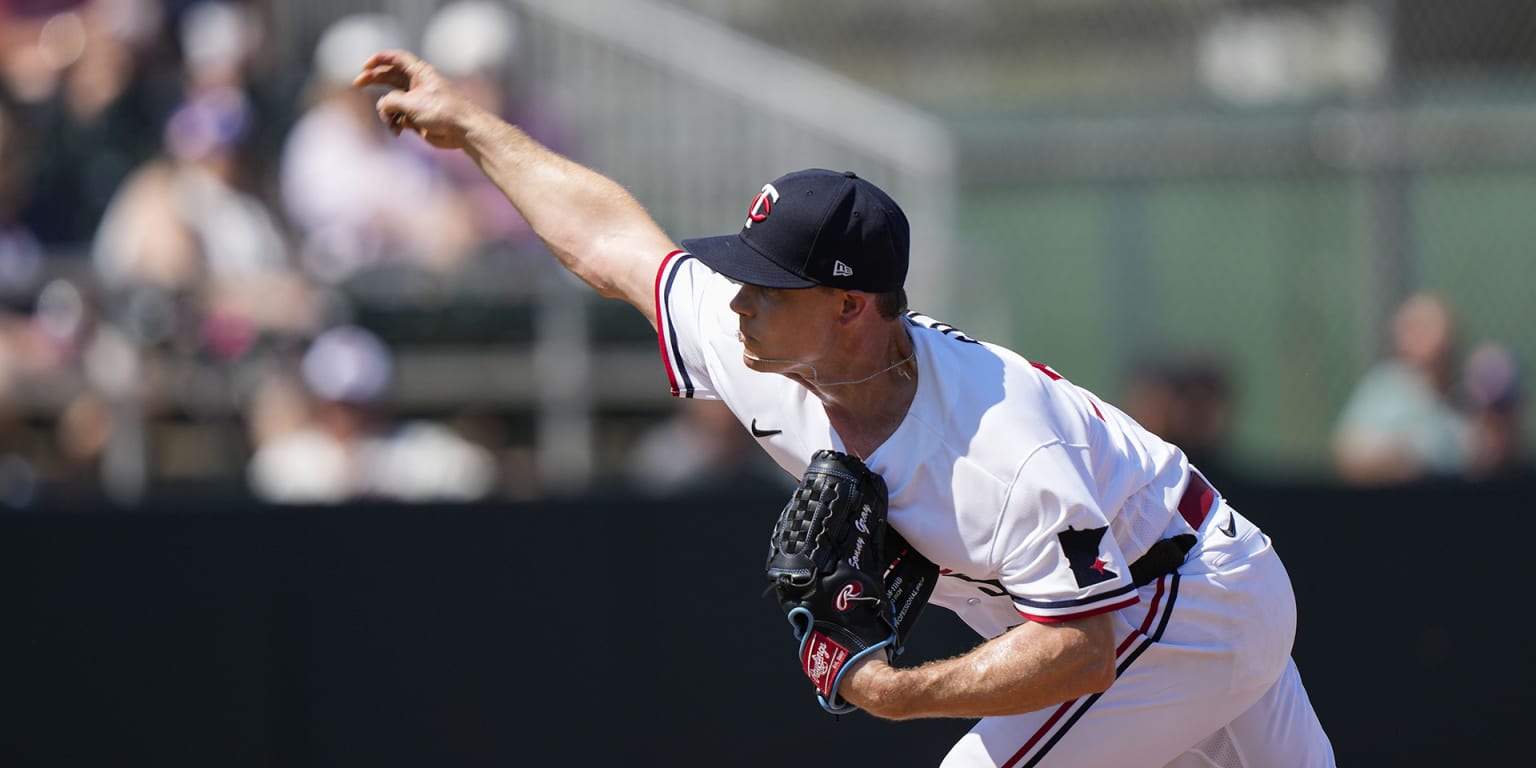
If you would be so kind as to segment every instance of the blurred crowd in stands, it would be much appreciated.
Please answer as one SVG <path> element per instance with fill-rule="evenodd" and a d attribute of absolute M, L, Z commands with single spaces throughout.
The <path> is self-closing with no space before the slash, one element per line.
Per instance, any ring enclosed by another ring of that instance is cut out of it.
<path fill-rule="evenodd" d="M 386 14 L 362 13 L 342 17 L 321 31 L 310 61 L 277 62 L 267 39 L 266 3 L 233 0 L 0 0 L 0 357 L 0 503 L 24 508 L 47 486 L 54 493 L 107 493 L 130 501 L 143 494 L 150 460 L 169 468 L 221 462 L 245 466 L 251 490 L 272 501 L 327 502 L 353 498 L 474 499 L 498 492 L 503 478 L 529 475 L 501 468 L 502 446 L 482 444 L 497 430 L 391 413 L 383 404 L 390 382 L 392 352 L 376 333 L 356 323 L 358 292 L 479 282 L 489 262 L 511 275 L 546 263 L 525 224 L 462 154 L 433 151 L 415 137 L 390 138 L 376 120 L 370 94 L 349 87 L 366 56 L 387 46 L 419 49 L 464 88 L 550 145 L 565 150 L 556 128 L 514 77 L 519 28 L 510 5 L 492 0 L 464 0 L 443 5 L 423 29 L 408 31 Z M 171 425 L 150 435 L 145 424 L 240 419 L 238 444 L 222 445 L 204 436 L 178 441 Z"/>
<path fill-rule="evenodd" d="M 490 420 L 466 414 L 416 418 L 385 407 L 394 372 L 390 344 L 356 318 L 358 294 L 386 295 L 397 286 L 485 287 L 487 269 L 525 290 L 550 263 L 520 217 L 462 153 L 436 152 L 415 137 L 390 138 L 373 114 L 373 95 L 349 87 L 366 56 L 387 46 L 415 48 L 472 95 L 558 151 L 579 156 L 536 92 L 518 80 L 519 24 L 511 5 L 493 0 L 456 0 L 440 7 L 421 30 L 406 30 L 387 14 L 363 13 L 342 17 L 321 30 L 308 61 L 278 61 L 268 40 L 267 3 L 240 0 L 0 0 L 0 505 L 25 509 L 43 492 L 139 498 L 149 477 L 215 464 L 239 466 L 246 488 L 268 501 L 326 503 L 365 498 L 417 501 L 539 494 L 527 454 Z M 1518 367 L 1501 346 L 1479 348 L 1455 368 L 1448 307 L 1416 298 L 1397 324 L 1397 355 L 1370 374 L 1340 420 L 1337 459 L 1342 478 L 1389 483 L 1427 474 L 1487 476 L 1520 462 Z M 627 471 L 641 490 L 662 493 L 738 476 L 784 482 L 722 407 L 688 408 L 640 438 Z M 1132 373 L 1126 409 L 1181 446 L 1219 483 L 1232 413 L 1233 381 L 1219 361 L 1198 359 L 1147 366 Z M 175 424 L 236 420 L 234 442 L 178 434 Z"/>

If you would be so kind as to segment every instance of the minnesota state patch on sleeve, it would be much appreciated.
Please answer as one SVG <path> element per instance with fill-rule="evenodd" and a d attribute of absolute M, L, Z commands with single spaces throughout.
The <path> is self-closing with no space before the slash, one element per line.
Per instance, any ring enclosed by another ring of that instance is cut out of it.
<path fill-rule="evenodd" d="M 1070 528 L 1057 534 L 1059 541 L 1079 588 L 1086 588 L 1118 577 L 1118 572 L 1108 569 L 1109 561 L 1101 555 L 1101 544 L 1108 527 L 1101 527 L 1092 529 L 1078 530 Z"/>

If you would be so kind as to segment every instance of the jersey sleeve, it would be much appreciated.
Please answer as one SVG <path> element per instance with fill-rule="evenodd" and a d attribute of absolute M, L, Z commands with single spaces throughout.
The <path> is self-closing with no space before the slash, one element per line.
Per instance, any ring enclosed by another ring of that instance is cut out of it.
<path fill-rule="evenodd" d="M 711 340 L 726 334 L 735 335 L 737 323 L 728 308 L 736 286 L 685 251 L 673 251 L 663 261 L 656 276 L 655 291 L 658 347 L 672 395 L 681 398 L 719 399 L 719 394 L 710 372 Z"/>
<path fill-rule="evenodd" d="M 995 541 L 994 553 L 999 563 L 999 579 L 1020 614 L 1033 621 L 1047 623 L 1071 620 L 1126 607 L 1140 600 L 1130 577 L 1129 567 L 1112 534 L 1108 520 L 1093 491 L 1085 449 L 1055 443 L 1038 449 L 1026 460 L 1010 490 Z"/>

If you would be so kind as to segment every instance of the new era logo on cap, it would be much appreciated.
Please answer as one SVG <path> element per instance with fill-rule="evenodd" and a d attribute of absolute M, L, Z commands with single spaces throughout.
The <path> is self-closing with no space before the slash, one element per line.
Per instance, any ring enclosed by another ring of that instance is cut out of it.
<path fill-rule="evenodd" d="M 749 202 L 746 220 L 738 234 L 686 240 L 681 244 L 712 269 L 740 282 L 768 287 L 798 288 L 816 285 L 883 293 L 901 288 L 907 273 L 910 237 L 907 219 L 898 205 L 882 189 L 850 172 L 810 169 L 786 174 L 763 186 Z"/>

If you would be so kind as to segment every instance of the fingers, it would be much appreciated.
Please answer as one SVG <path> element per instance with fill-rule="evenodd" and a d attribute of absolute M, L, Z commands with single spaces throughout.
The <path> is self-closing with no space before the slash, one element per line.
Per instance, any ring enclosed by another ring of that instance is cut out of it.
<path fill-rule="evenodd" d="M 396 49 L 378 51 L 370 57 L 363 65 L 363 70 L 387 66 L 397 68 L 402 71 L 409 71 L 416 65 L 422 63 L 420 59 L 410 52 Z"/>
<path fill-rule="evenodd" d="M 394 135 L 398 137 L 404 130 L 416 130 L 409 117 L 409 108 L 405 101 L 404 91 L 392 91 L 379 99 L 376 103 L 376 109 L 381 119 Z"/>
<path fill-rule="evenodd" d="M 374 54 L 364 63 L 362 71 L 354 78 L 353 86 L 359 88 L 374 85 L 386 85 L 391 89 L 378 99 L 375 106 L 381 120 L 396 138 L 406 131 L 416 132 L 433 145 L 443 148 L 455 148 L 463 145 L 460 130 L 454 123 L 463 110 L 461 100 L 449 85 L 439 77 L 432 67 L 409 52 L 400 50 L 385 50 Z"/>
<path fill-rule="evenodd" d="M 381 119 L 394 135 L 398 136 L 405 130 L 416 130 L 409 116 L 409 109 L 403 101 L 403 93 L 422 83 L 418 82 L 432 75 L 431 68 L 410 52 L 401 50 L 384 50 L 374 54 L 363 64 L 362 71 L 353 79 L 353 88 L 362 88 L 375 85 L 383 85 L 393 89 L 377 102 L 376 109 Z"/>
<path fill-rule="evenodd" d="M 399 50 L 385 50 L 374 54 L 363 64 L 361 73 L 354 78 L 353 86 L 358 88 L 374 85 L 384 85 L 399 89 L 409 89 L 435 74 L 431 67 L 410 52 Z"/>
<path fill-rule="evenodd" d="M 397 89 L 408 89 L 410 85 L 410 78 L 405 72 L 391 65 L 381 65 L 368 68 L 356 76 L 352 84 L 354 88 L 361 88 L 374 85 L 384 85 Z"/>

